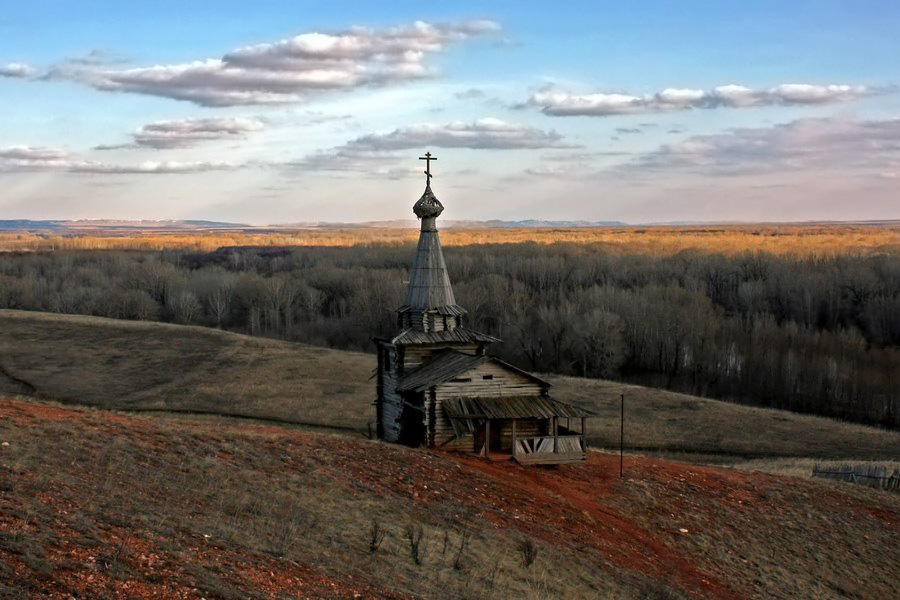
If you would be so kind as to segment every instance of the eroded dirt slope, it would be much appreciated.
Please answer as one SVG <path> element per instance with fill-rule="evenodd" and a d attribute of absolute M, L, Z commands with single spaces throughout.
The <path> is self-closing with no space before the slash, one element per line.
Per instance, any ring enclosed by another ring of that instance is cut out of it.
<path fill-rule="evenodd" d="M 626 457 L 626 478 L 619 479 L 618 457 L 592 452 L 587 464 L 536 469 L 471 457 L 407 449 L 355 437 L 311 433 L 217 420 L 146 418 L 10 398 L 0 401 L 0 596 L 145 598 L 520 597 L 708 598 L 833 597 L 887 598 L 896 591 L 900 505 L 896 495 L 836 484 L 697 466 L 639 457 Z"/>

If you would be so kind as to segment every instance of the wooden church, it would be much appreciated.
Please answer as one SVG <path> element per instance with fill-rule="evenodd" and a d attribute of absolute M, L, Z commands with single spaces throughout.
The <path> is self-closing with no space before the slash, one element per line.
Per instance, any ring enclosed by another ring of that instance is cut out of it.
<path fill-rule="evenodd" d="M 426 152 L 426 186 L 423 194 L 413 207 L 413 212 L 421 221 L 421 231 L 404 304 L 397 310 L 399 332 L 390 339 L 377 338 L 377 434 L 380 439 L 411 445 L 478 453 L 487 456 L 507 455 L 524 464 L 551 464 L 585 460 L 585 419 L 596 415 L 590 411 L 551 398 L 549 383 L 488 354 L 489 345 L 500 342 L 498 338 L 463 327 L 466 310 L 456 304 L 440 243 L 436 220 L 444 208 L 431 189 L 430 161 L 437 159 Z"/>

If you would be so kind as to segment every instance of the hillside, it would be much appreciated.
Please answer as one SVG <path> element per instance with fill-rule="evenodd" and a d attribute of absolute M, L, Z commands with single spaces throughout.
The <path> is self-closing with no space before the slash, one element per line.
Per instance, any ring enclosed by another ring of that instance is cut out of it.
<path fill-rule="evenodd" d="M 107 408 L 208 413 L 286 421 L 307 426 L 366 434 L 374 416 L 373 356 L 235 334 L 207 328 L 18 311 L 0 310 L 0 392 L 35 395 L 40 398 Z M 589 438 L 594 445 L 618 448 L 620 393 L 626 396 L 626 439 L 628 448 L 646 451 L 661 451 L 687 457 L 697 453 L 702 460 L 730 460 L 745 458 L 798 457 L 841 459 L 897 460 L 900 455 L 900 433 L 781 411 L 753 408 L 648 388 L 598 380 L 549 376 L 555 397 L 596 409 L 602 417 L 589 423 Z"/>
<path fill-rule="evenodd" d="M 889 598 L 895 591 L 900 559 L 894 550 L 900 529 L 899 496 L 849 485 L 690 465 L 640 457 L 627 457 L 625 479 L 619 479 L 617 456 L 593 452 L 587 464 L 530 470 L 511 463 L 489 463 L 477 458 L 413 450 L 354 437 L 200 418 L 144 417 L 6 397 L 0 401 L 0 587 L 1 597 L 218 598 L 490 598 L 794 598 Z M 416 555 L 408 538 L 420 540 Z"/>

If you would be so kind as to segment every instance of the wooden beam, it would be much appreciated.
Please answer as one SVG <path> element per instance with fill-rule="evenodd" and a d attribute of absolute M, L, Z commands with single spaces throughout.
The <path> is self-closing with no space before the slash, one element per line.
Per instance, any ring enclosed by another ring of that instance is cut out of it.
<path fill-rule="evenodd" d="M 553 439 L 554 437 L 553 444 L 553 452 L 556 453 L 558 452 L 558 417 L 553 417 Z"/>
<path fill-rule="evenodd" d="M 515 459 L 516 453 L 516 419 L 512 419 L 512 454 Z"/>

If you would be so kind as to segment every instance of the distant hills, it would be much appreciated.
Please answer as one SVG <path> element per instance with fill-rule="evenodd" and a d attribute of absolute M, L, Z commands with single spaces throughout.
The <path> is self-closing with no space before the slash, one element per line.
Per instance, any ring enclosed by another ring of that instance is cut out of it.
<path fill-rule="evenodd" d="M 219 230 L 223 229 L 248 231 L 257 230 L 290 229 L 308 229 L 401 228 L 414 228 L 419 226 L 415 219 L 405 219 L 351 223 L 335 222 L 302 222 L 256 226 L 246 224 L 200 220 L 0 220 L 0 231 L 68 231 L 73 232 L 89 230 L 153 230 L 160 231 Z M 508 228 L 586 227 L 623 226 L 628 224 L 618 221 L 562 221 L 528 220 L 514 221 L 492 220 L 483 221 L 469 220 L 452 221 L 447 220 L 442 222 L 442 227 L 459 229 Z"/>
<path fill-rule="evenodd" d="M 171 230 L 222 229 L 220 228 L 235 229 L 252 228 L 248 225 L 200 220 L 32 220 L 23 219 L 19 220 L 0 220 L 0 231 L 35 231 L 58 230 L 109 230 L 113 229 L 132 230 L 146 230 L 150 229 Z"/>
<path fill-rule="evenodd" d="M 414 219 L 402 219 L 351 223 L 315 221 L 275 224 L 260 226 L 238 223 L 198 220 L 39 220 L 19 219 L 15 220 L 0 220 L 0 232 L 44 232 L 73 233 L 91 231 L 156 231 L 163 232 L 221 230 L 252 232 L 300 229 L 393 229 L 418 228 L 418 222 Z M 496 220 L 443 220 L 441 224 L 445 229 L 538 228 L 571 228 L 645 226 L 689 227 L 693 226 L 802 225 L 858 225 L 895 227 L 900 225 L 900 220 L 840 221 L 770 222 L 736 222 L 689 221 L 667 222 L 629 223 L 618 221 L 557 220 Z"/>

